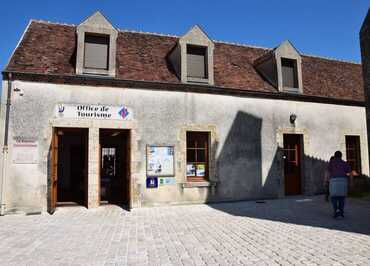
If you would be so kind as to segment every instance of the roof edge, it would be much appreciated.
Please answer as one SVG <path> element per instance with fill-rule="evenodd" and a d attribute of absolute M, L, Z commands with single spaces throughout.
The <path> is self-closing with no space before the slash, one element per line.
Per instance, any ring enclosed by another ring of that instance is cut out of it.
<path fill-rule="evenodd" d="M 4 68 L 5 71 L 8 67 L 13 58 L 14 55 L 19 46 L 23 40 L 25 35 L 33 21 L 31 18 L 28 23 L 19 40 L 18 41 L 17 45 L 16 46 L 13 50 Z"/>

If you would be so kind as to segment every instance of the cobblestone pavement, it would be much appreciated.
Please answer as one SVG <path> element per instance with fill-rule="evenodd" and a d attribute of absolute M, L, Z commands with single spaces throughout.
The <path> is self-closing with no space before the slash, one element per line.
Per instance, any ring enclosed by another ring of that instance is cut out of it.
<path fill-rule="evenodd" d="M 280 200 L 272 200 L 265 203 L 243 202 L 208 205 L 195 205 L 147 208 L 138 209 L 128 212 L 116 206 L 105 206 L 92 210 L 87 210 L 81 207 L 60 208 L 54 215 L 45 214 L 30 216 L 8 216 L 0 217 L 0 265 L 7 265 L 292 265 L 370 265 L 370 202 L 348 201 L 346 218 L 337 220 L 332 219 L 330 205 L 324 201 L 322 196 L 305 198 L 300 197 Z"/>

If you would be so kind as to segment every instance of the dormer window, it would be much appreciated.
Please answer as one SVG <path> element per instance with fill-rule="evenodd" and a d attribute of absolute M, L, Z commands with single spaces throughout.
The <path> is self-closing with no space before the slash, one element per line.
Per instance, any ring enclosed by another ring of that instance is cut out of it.
<path fill-rule="evenodd" d="M 85 34 L 84 57 L 84 67 L 86 70 L 91 69 L 95 69 L 108 70 L 109 64 L 109 36 L 105 35 L 101 35 Z"/>
<path fill-rule="evenodd" d="M 199 26 L 195 26 L 179 39 L 179 41 L 168 56 L 174 70 L 181 82 L 186 83 L 192 83 L 214 85 L 213 55 L 214 48 L 214 44 L 210 38 L 201 30 Z"/>
<path fill-rule="evenodd" d="M 283 87 L 286 88 L 298 88 L 298 81 L 297 64 L 297 60 L 285 58 L 281 58 L 282 73 Z"/>
<path fill-rule="evenodd" d="M 187 74 L 188 78 L 193 78 L 206 79 L 208 78 L 207 61 L 207 47 L 197 46 L 191 45 L 187 45 Z"/>
<path fill-rule="evenodd" d="M 76 74 L 81 75 L 98 75 L 115 77 L 116 73 L 116 51 L 118 32 L 112 25 L 100 12 L 96 12 L 77 27 L 77 44 L 76 67 Z"/>
<path fill-rule="evenodd" d="M 263 55 L 255 60 L 254 64 L 258 72 L 272 85 L 280 92 L 297 93 L 303 93 L 302 64 L 302 58 L 299 53 L 289 41 L 284 41 L 281 45 L 267 52 Z"/>

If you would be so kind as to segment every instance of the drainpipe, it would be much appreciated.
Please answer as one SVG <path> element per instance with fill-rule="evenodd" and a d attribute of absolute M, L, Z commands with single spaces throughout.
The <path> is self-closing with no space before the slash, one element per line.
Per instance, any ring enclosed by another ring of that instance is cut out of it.
<path fill-rule="evenodd" d="M 5 191 L 5 183 L 7 172 L 8 150 L 8 142 L 9 124 L 10 108 L 11 104 L 11 100 L 12 78 L 12 74 L 8 72 L 8 87 L 6 104 L 5 125 L 4 136 L 3 155 L 2 168 L 2 173 L 0 181 L 0 216 L 3 216 L 5 213 L 5 199 L 4 201 L 5 195 L 4 197 Z"/>

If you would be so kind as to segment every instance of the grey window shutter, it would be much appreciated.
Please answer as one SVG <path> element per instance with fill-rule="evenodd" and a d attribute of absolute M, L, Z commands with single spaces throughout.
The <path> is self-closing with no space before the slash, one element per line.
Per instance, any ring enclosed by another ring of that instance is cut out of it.
<path fill-rule="evenodd" d="M 85 68 L 100 69 L 108 69 L 109 51 L 109 36 L 102 36 L 86 35 L 85 37 L 84 66 Z"/>
<path fill-rule="evenodd" d="M 282 71 L 283 83 L 283 87 L 290 88 L 298 88 L 296 64 L 295 60 L 290 59 L 286 59 L 282 58 Z"/>
<path fill-rule="evenodd" d="M 200 47 L 188 46 L 187 49 L 187 73 L 188 77 L 199 78 L 207 78 L 206 67 L 206 48 L 204 47 Z"/>

